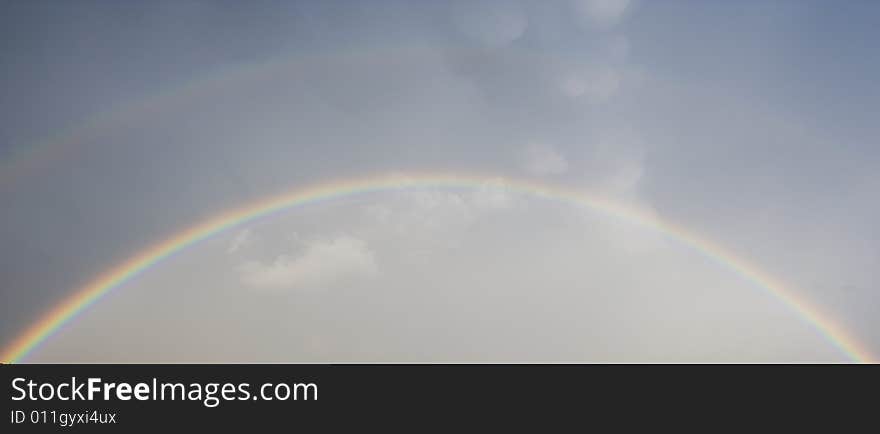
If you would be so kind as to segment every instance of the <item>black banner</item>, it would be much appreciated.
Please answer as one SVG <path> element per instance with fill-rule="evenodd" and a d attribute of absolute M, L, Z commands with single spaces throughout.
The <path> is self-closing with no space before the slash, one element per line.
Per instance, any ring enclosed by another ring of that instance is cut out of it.
<path fill-rule="evenodd" d="M 223 432 L 236 429 L 275 428 L 284 430 L 400 427 L 420 430 L 440 425 L 463 428 L 478 420 L 500 427 L 526 421 L 579 423 L 586 427 L 600 421 L 620 428 L 658 423 L 706 421 L 716 428 L 737 424 L 748 428 L 759 421 L 776 420 L 789 427 L 791 423 L 814 422 L 843 410 L 845 418 L 833 417 L 836 427 L 875 419 L 880 376 L 879 366 L 835 365 L 306 365 L 2 365 L 5 395 L 4 432 L 53 432 L 65 430 L 119 432 L 150 429 L 177 431 L 184 428 Z"/>

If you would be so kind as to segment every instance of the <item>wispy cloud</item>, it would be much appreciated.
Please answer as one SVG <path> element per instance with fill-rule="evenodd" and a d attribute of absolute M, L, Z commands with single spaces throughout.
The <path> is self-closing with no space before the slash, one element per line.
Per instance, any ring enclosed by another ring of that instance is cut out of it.
<path fill-rule="evenodd" d="M 227 248 L 227 253 L 232 254 L 237 252 L 244 246 L 251 241 L 252 237 L 252 232 L 250 228 L 245 228 L 237 233 L 236 235 L 229 244 Z"/>
<path fill-rule="evenodd" d="M 315 290 L 331 284 L 350 279 L 375 276 L 379 273 L 375 256 L 364 241 L 350 236 L 340 236 L 330 240 L 315 241 L 308 244 L 300 255 L 280 255 L 273 261 L 267 264 L 256 261 L 249 261 L 239 266 L 239 273 L 242 283 L 250 287 L 276 289 Z"/>

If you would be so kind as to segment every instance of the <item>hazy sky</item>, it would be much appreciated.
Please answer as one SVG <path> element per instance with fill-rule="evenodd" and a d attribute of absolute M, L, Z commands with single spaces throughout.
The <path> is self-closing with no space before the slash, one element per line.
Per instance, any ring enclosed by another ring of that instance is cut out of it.
<path fill-rule="evenodd" d="M 880 3 L 871 1 L 648 1 L 644 0 L 506 1 L 173 1 L 4 2 L 0 16 L 0 286 L 0 343 L 10 341 L 60 299 L 152 243 L 231 207 L 299 187 L 371 173 L 476 172 L 595 191 L 702 234 L 758 266 L 825 311 L 875 354 L 880 355 L 880 142 L 880 61 L 876 48 Z M 90 309 L 32 355 L 32 361 L 835 361 L 844 356 L 790 309 L 738 275 L 655 232 L 574 207 L 489 185 L 471 190 L 417 189 L 376 194 L 301 208 L 220 235 L 153 267 Z"/>

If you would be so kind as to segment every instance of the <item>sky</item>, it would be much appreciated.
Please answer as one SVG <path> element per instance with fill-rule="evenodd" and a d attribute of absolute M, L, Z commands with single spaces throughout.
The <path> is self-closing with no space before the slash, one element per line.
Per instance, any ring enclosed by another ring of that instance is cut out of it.
<path fill-rule="evenodd" d="M 876 52 L 880 3 L 868 1 L 673 1 L 617 0 L 531 1 L 174 1 L 4 2 L 0 16 L 0 212 L 0 345 L 6 346 L 62 299 L 146 247 L 222 212 L 279 193 L 371 174 L 474 173 L 589 191 L 683 227 L 746 259 L 820 309 L 874 355 L 880 356 L 880 200 L 879 59 Z M 845 356 L 794 311 L 749 280 L 662 233 L 583 208 L 514 191 L 501 182 L 460 189 L 427 187 L 378 192 L 300 207 L 225 231 L 146 270 L 85 311 L 27 357 L 28 362 L 472 361 L 731 362 L 846 361 Z"/>

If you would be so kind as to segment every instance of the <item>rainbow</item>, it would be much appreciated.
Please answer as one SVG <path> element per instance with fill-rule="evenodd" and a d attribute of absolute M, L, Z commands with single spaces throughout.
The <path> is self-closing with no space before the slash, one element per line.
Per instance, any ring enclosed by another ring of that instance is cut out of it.
<path fill-rule="evenodd" d="M 832 319 L 781 283 L 750 263 L 717 244 L 670 222 L 663 220 L 640 208 L 614 201 L 600 195 L 534 181 L 483 175 L 443 173 L 420 173 L 407 175 L 377 175 L 324 183 L 287 192 L 228 210 L 177 233 L 145 249 L 100 275 L 52 309 L 14 340 L 2 353 L 2 360 L 8 363 L 22 362 L 33 350 L 107 294 L 121 287 L 131 279 L 177 253 L 213 236 L 282 211 L 310 204 L 353 196 L 413 188 L 479 188 L 494 185 L 516 192 L 542 198 L 570 203 L 635 225 L 653 229 L 711 259 L 763 289 L 770 295 L 791 308 L 844 355 L 855 362 L 871 362 L 873 358 L 868 350 Z"/>

